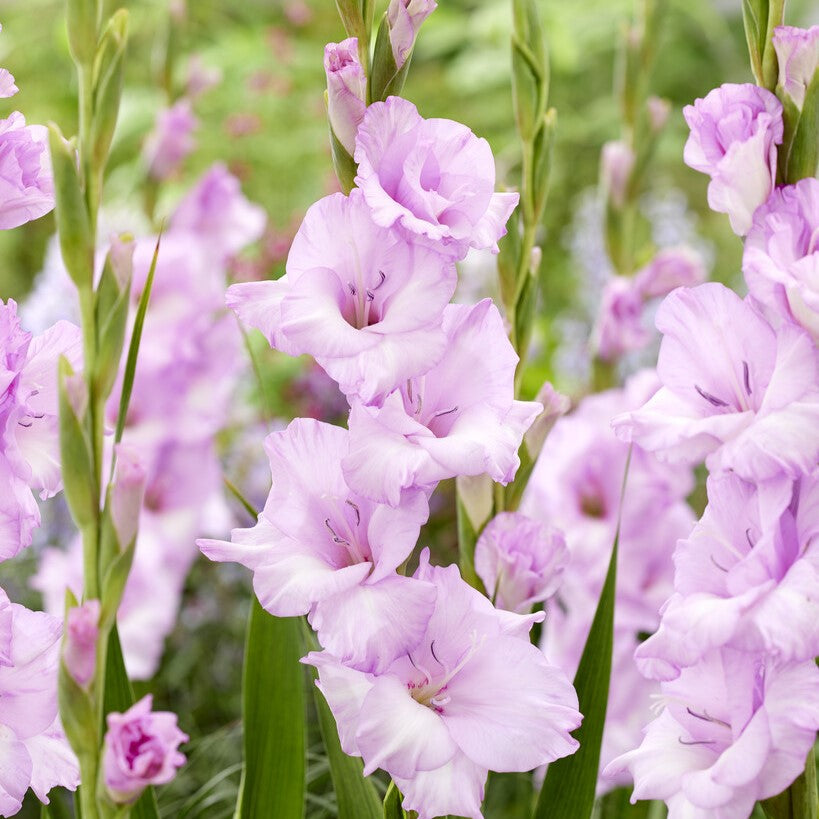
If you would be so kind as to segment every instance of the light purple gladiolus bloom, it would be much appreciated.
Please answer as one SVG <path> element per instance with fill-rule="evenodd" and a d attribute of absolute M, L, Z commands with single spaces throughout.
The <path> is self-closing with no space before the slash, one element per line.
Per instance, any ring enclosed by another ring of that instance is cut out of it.
<path fill-rule="evenodd" d="M 254 571 L 254 588 L 263 608 L 280 617 L 307 614 L 323 646 L 345 663 L 368 670 L 381 670 L 419 642 L 436 601 L 433 585 L 401 576 L 394 571 L 407 559 L 428 516 L 427 498 L 421 490 L 404 491 L 398 509 L 376 504 L 348 488 L 340 465 L 349 448 L 347 430 L 305 418 L 295 419 L 286 430 L 269 435 L 265 442 L 274 483 L 256 527 L 232 530 L 232 541 L 200 540 L 197 545 L 212 560 L 240 562 Z"/>
<path fill-rule="evenodd" d="M 176 171 L 182 162 L 195 148 L 194 130 L 198 127 L 198 121 L 193 112 L 190 100 L 182 98 L 171 107 L 162 111 L 158 114 L 155 127 L 147 139 L 145 147 L 149 175 L 157 180 L 167 179 Z"/>
<path fill-rule="evenodd" d="M 19 90 L 15 83 L 14 78 L 8 70 L 4 68 L 0 68 L 0 98 L 8 98 L 15 95 Z M 0 25 L 0 31 L 2 31 L 2 25 Z"/>
<path fill-rule="evenodd" d="M 651 332 L 643 323 L 643 311 L 644 301 L 635 279 L 631 277 L 613 276 L 606 284 L 603 291 L 602 299 L 592 337 L 592 344 L 598 356 L 605 361 L 613 361 L 627 353 L 644 347 L 651 341 Z"/>
<path fill-rule="evenodd" d="M 417 240 L 422 238 L 439 252 L 457 260 L 463 258 L 470 247 L 497 251 L 497 240 L 507 232 L 505 226 L 519 199 L 518 193 L 495 193 L 495 162 L 488 142 L 475 136 L 465 125 L 446 119 L 422 119 L 413 103 L 398 97 L 391 97 L 368 107 L 356 138 L 355 158 L 358 168 L 356 183 L 362 191 L 376 223 L 385 227 L 396 225 Z"/>
<path fill-rule="evenodd" d="M 400 69 L 411 54 L 418 32 L 423 22 L 437 7 L 435 0 L 390 0 L 387 12 L 387 17 L 390 42 L 396 67 Z"/>
<path fill-rule="evenodd" d="M 819 458 L 819 366 L 816 348 L 810 336 L 794 325 L 785 325 L 776 332 L 752 306 L 721 284 L 709 283 L 693 289 L 681 288 L 669 295 L 657 311 L 656 324 L 664 336 L 660 349 L 657 370 L 663 386 L 642 408 L 616 417 L 612 423 L 620 438 L 631 440 L 671 461 L 696 462 L 704 457 L 711 473 L 731 469 L 747 481 L 764 481 L 783 473 L 794 478 L 811 471 Z"/>
<path fill-rule="evenodd" d="M 217 253 L 223 262 L 260 238 L 264 231 L 267 219 L 264 209 L 248 200 L 242 193 L 239 180 L 221 163 L 214 163 L 178 204 L 171 218 L 168 234 L 177 235 L 189 234 L 194 237 L 197 244 L 202 244 Z M 165 249 L 163 237 L 163 254 Z"/>
<path fill-rule="evenodd" d="M 500 314 L 489 298 L 473 306 L 449 304 L 443 314 L 443 329 L 449 343 L 443 360 L 424 375 L 408 380 L 386 398 L 382 407 L 369 407 L 354 399 L 349 419 L 350 452 L 342 464 L 349 484 L 360 494 L 397 507 L 403 488 L 411 486 L 429 487 L 448 477 L 488 474 L 493 480 L 506 484 L 512 479 L 519 465 L 518 450 L 524 434 L 542 409 L 542 404 L 514 400 L 514 373 L 518 358 L 507 337 Z"/>
<path fill-rule="evenodd" d="M 780 794 L 801 773 L 819 727 L 819 670 L 812 659 L 803 663 L 783 663 L 764 655 L 726 649 L 709 653 L 697 666 L 684 670 L 677 680 L 662 684 L 664 711 L 648 726 L 641 746 L 619 757 L 606 770 L 630 769 L 635 782 L 632 803 L 639 799 L 663 799 L 668 805 L 670 819 L 747 819 L 757 801 Z"/>
<path fill-rule="evenodd" d="M 454 265 L 429 248 L 407 242 L 395 231 L 377 226 L 361 193 L 354 189 L 348 198 L 339 193 L 326 197 L 310 207 L 290 249 L 286 275 L 278 280 L 232 285 L 226 300 L 244 322 L 261 329 L 273 347 L 291 355 L 311 354 L 348 396 L 358 395 L 365 403 L 380 403 L 396 386 L 431 369 L 443 356 L 447 341 L 441 326 L 441 316 L 455 289 L 456 275 Z"/>
<path fill-rule="evenodd" d="M 475 545 L 474 560 L 475 569 L 488 594 L 497 607 L 522 614 L 528 613 L 534 604 L 545 600 L 552 596 L 559 587 L 569 556 L 563 532 L 518 512 L 502 512 L 494 517 L 484 529 Z"/>
<path fill-rule="evenodd" d="M 31 542 L 32 532 L 40 523 L 39 511 L 31 493 L 32 489 L 40 489 L 42 499 L 52 496 L 61 489 L 58 432 L 57 362 L 60 355 L 66 355 L 75 368 L 80 366 L 82 342 L 79 328 L 62 320 L 35 338 L 22 329 L 17 314 L 17 305 L 12 299 L 6 303 L 0 302 L 0 561 L 13 557 Z"/>
<path fill-rule="evenodd" d="M 46 127 L 39 125 L 26 125 L 24 115 L 14 111 L 7 119 L 0 120 L 0 229 L 11 229 L 38 218 L 51 211 L 54 206 L 54 189 L 48 149 L 48 133 Z"/>
<path fill-rule="evenodd" d="M 358 56 L 358 39 L 353 37 L 338 43 L 327 43 L 324 52 L 324 65 L 327 81 L 327 100 L 329 121 L 334 134 L 350 155 L 354 154 L 356 133 L 366 110 L 366 98 L 367 78 Z"/>
<path fill-rule="evenodd" d="M 708 187 L 708 204 L 712 210 L 728 214 L 732 229 L 742 237 L 750 230 L 754 210 L 768 198 L 775 184 L 777 161 L 777 147 L 783 140 L 782 104 L 770 91 L 751 84 L 724 84 L 682 111 L 691 131 L 684 150 L 684 161 L 691 167 L 710 176 L 711 181 Z"/>
<path fill-rule="evenodd" d="M 694 287 L 704 282 L 707 277 L 707 272 L 701 256 L 691 248 L 683 245 L 663 248 L 659 250 L 652 260 L 635 274 L 635 286 L 644 299 L 663 297 L 678 287 Z"/>
<path fill-rule="evenodd" d="M 675 555 L 675 594 L 664 604 L 660 630 L 637 649 L 635 656 L 644 675 L 659 679 L 674 679 L 682 668 L 696 664 L 709 651 L 726 645 L 745 651 L 761 651 L 784 660 L 807 660 L 819 655 L 819 602 L 816 598 L 819 570 L 819 471 L 794 483 L 784 478 L 754 486 L 731 474 L 708 478 L 709 505 L 690 537 L 679 542 Z"/>
<path fill-rule="evenodd" d="M 819 180 L 812 177 L 800 180 L 794 185 L 777 188 L 765 204 L 756 211 L 752 227 L 747 236 L 743 256 L 743 271 L 751 295 L 765 309 L 772 308 L 780 315 L 803 326 L 819 342 Z"/>
<path fill-rule="evenodd" d="M 404 796 L 403 806 L 425 819 L 451 814 L 482 819 L 480 808 L 487 771 L 526 771 L 574 752 L 579 744 L 568 734 L 581 723 L 576 694 L 566 677 L 528 641 L 528 630 L 543 614 L 523 616 L 494 609 L 487 599 L 462 581 L 456 566 L 430 567 L 425 549 L 415 579 L 432 584 L 438 591 L 434 613 L 415 647 L 392 662 L 381 674 L 371 674 L 348 668 L 329 652 L 312 653 L 304 660 L 319 669 L 319 685 L 336 719 L 343 751 L 363 758 L 365 775 L 380 767 L 389 773 Z"/>
<path fill-rule="evenodd" d="M 66 617 L 66 628 L 63 646 L 63 661 L 70 675 L 79 686 L 86 687 L 94 677 L 96 662 L 96 644 L 98 635 L 101 604 L 99 600 L 89 600 L 69 610 Z"/>
<path fill-rule="evenodd" d="M 188 741 L 189 737 L 178 728 L 176 715 L 170 712 L 152 712 L 152 697 L 149 693 L 124 713 L 111 712 L 107 716 L 107 729 L 102 762 L 104 783 L 109 796 L 118 804 L 126 804 L 134 802 L 147 786 L 167 784 L 174 778 L 179 767 L 185 763 L 186 758 L 178 749 L 179 745 Z"/>
<path fill-rule="evenodd" d="M 774 29 L 772 42 L 777 55 L 779 70 L 779 84 L 800 110 L 803 106 L 806 90 L 813 78 L 819 64 L 819 26 L 803 29 L 791 26 L 779 26 Z"/>
<path fill-rule="evenodd" d="M 61 620 L 44 613 L 31 611 L 20 605 L 11 603 L 4 591 L 0 588 L 0 761 L 0 816 L 11 816 L 20 810 L 25 791 L 30 787 L 41 802 L 48 803 L 48 793 L 52 787 L 60 786 L 75 790 L 79 782 L 78 763 L 60 727 L 57 700 L 57 676 L 61 630 Z"/>

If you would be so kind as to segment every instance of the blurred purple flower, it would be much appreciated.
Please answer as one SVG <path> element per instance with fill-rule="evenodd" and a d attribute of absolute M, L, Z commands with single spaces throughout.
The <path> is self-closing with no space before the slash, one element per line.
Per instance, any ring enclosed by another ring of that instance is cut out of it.
<path fill-rule="evenodd" d="M 603 291 L 601 304 L 592 336 L 592 347 L 603 361 L 613 361 L 628 352 L 641 349 L 651 341 L 651 333 L 643 323 L 643 297 L 633 277 L 613 276 L 606 284 Z"/>
<path fill-rule="evenodd" d="M 147 139 L 145 147 L 149 175 L 157 180 L 167 179 L 176 171 L 182 162 L 193 150 L 195 146 L 193 131 L 198 127 L 198 121 L 193 113 L 190 99 L 182 98 L 171 107 L 160 112 L 157 117 L 155 128 Z"/>
<path fill-rule="evenodd" d="M 627 188 L 635 160 L 634 152 L 627 143 L 621 140 L 606 142 L 602 148 L 600 174 L 602 186 L 615 206 L 620 207 L 624 204 Z"/>

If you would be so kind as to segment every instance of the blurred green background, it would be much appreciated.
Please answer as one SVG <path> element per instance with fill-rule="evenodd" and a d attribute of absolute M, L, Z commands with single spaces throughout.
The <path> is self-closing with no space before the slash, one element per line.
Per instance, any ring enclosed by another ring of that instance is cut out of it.
<path fill-rule="evenodd" d="M 272 277 L 280 274 L 289 239 L 309 204 L 335 188 L 324 110 L 323 44 L 345 37 L 331 0 L 190 0 L 173 25 L 168 0 L 108 2 L 109 12 L 124 4 L 132 14 L 125 96 L 106 186 L 106 203 L 143 221 L 145 168 L 140 151 L 158 110 L 183 91 L 191 55 L 222 72 L 222 81 L 196 101 L 197 147 L 176 178 L 161 188 L 157 213 L 162 216 L 212 161 L 224 161 L 241 179 L 246 196 L 264 206 L 270 218 L 267 235 L 249 256 L 258 269 Z M 559 111 L 552 181 L 543 229 L 541 343 L 547 350 L 561 346 L 566 325 L 554 320 L 587 314 L 588 290 L 596 280 L 579 264 L 577 248 L 585 244 L 582 211 L 594 197 L 601 144 L 619 135 L 619 107 L 613 92 L 621 31 L 634 12 L 634 0 L 542 0 L 541 11 L 551 56 L 551 104 Z M 248 600 L 245 574 L 201 562 L 190 577 L 181 622 L 171 638 L 157 679 L 151 686 L 160 705 L 180 711 L 180 724 L 192 735 L 189 764 L 159 798 L 166 817 L 229 817 L 239 773 L 240 737 L 238 726 L 242 637 Z M 647 184 L 660 197 L 670 192 L 708 253 L 713 276 L 729 281 L 738 273 L 741 247 L 724 217 L 706 209 L 706 177 L 683 166 L 682 149 L 687 133 L 680 109 L 720 83 L 750 81 L 739 0 L 667 0 L 651 92 L 671 101 L 672 111 Z M 458 119 L 489 140 L 498 158 L 499 182 L 514 187 L 518 168 L 510 89 L 510 3 L 506 0 L 444 0 L 422 29 L 404 95 L 415 102 L 423 115 Z M 68 52 L 61 1 L 55 0 L 4 0 L 0 6 L 0 64 L 13 72 L 21 93 L 0 103 L 0 118 L 21 109 L 29 122 L 56 121 L 67 135 L 76 131 L 76 81 Z M 23 299 L 41 266 L 54 223 L 51 215 L 16 230 L 0 232 L 0 298 Z M 310 760 L 311 818 L 333 816 L 326 762 L 317 748 Z M 526 815 L 525 798 L 516 803 L 513 780 L 495 791 L 487 815 L 503 819 Z M 810 0 L 789 3 L 788 23 L 806 25 L 819 14 Z M 553 374 L 546 355 L 532 383 Z M 12 571 L 26 574 L 28 555 Z M 557 381 L 573 382 L 565 366 Z"/>

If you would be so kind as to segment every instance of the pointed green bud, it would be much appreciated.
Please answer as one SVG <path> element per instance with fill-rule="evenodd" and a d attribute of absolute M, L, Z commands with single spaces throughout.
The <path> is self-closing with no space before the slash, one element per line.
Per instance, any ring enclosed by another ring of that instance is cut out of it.
<path fill-rule="evenodd" d="M 329 131 L 333 164 L 341 189 L 346 196 L 355 186 L 355 178 L 357 171 L 357 166 L 353 158 L 347 151 L 335 134 L 331 126 Z"/>
<path fill-rule="evenodd" d="M 60 450 L 61 464 L 70 464 L 70 468 L 63 469 L 64 494 L 74 520 L 81 529 L 96 521 L 99 508 L 92 454 L 87 432 L 86 416 L 88 407 L 88 392 L 86 383 L 81 374 L 75 374 L 66 358 L 60 356 L 58 372 Z"/>
<path fill-rule="evenodd" d="M 110 393 L 118 373 L 125 335 L 130 300 L 130 296 L 134 242 L 130 236 L 112 236 L 111 245 L 104 264 L 96 296 L 97 355 L 96 368 L 97 387 L 100 395 L 106 396 Z"/>
<path fill-rule="evenodd" d="M 803 178 L 815 176 L 819 170 L 819 69 L 806 89 L 801 112 L 789 97 L 782 96 L 785 124 L 785 135 L 783 145 L 780 151 L 780 170 L 786 184 L 793 184 Z"/>
<path fill-rule="evenodd" d="M 56 219 L 62 256 L 66 269 L 79 290 L 90 290 L 92 286 L 94 250 L 86 207 L 77 166 L 77 155 L 74 143 L 64 139 L 58 127 L 51 122 L 49 126 L 49 140 L 55 189 L 56 209 Z"/>
<path fill-rule="evenodd" d="M 360 42 L 364 37 L 369 44 L 369 32 L 372 20 L 373 8 L 373 0 L 336 0 L 336 7 L 347 35 L 351 37 L 358 37 Z"/>
<path fill-rule="evenodd" d="M 75 62 L 82 66 L 90 67 L 94 59 L 97 45 L 97 35 L 101 10 L 101 0 L 66 0 L 66 18 L 68 38 L 70 50 Z"/>
<path fill-rule="evenodd" d="M 514 0 L 513 6 L 514 22 L 514 31 L 512 41 L 512 66 L 513 98 L 518 129 L 524 141 L 532 141 L 546 110 L 549 88 L 549 68 L 545 42 L 535 0 Z"/>
<path fill-rule="evenodd" d="M 531 182 L 531 188 L 534 193 L 534 213 L 537 221 L 539 220 L 544 208 L 548 192 L 557 122 L 557 111 L 551 107 L 544 115 L 539 129 L 534 140 L 533 175 Z"/>
<path fill-rule="evenodd" d="M 773 29 L 782 24 L 784 15 L 784 0 L 743 0 L 742 4 L 744 25 L 751 66 L 757 84 L 773 91 L 776 86 L 778 71 L 777 57 L 772 43 Z"/>
<path fill-rule="evenodd" d="M 94 88 L 94 112 L 91 131 L 92 150 L 95 163 L 98 168 L 103 168 L 106 163 L 117 121 L 123 84 L 124 58 L 127 42 L 129 15 L 125 9 L 120 9 L 110 18 L 101 38 L 94 64 L 93 84 Z"/>

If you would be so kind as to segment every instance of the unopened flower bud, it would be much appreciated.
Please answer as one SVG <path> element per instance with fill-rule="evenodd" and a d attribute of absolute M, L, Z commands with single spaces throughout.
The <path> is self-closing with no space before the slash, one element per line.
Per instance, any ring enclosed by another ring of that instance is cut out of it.
<path fill-rule="evenodd" d="M 64 385 L 67 399 L 73 413 L 77 419 L 81 421 L 85 416 L 87 410 L 89 397 L 86 381 L 81 373 L 66 375 L 64 379 Z"/>
<path fill-rule="evenodd" d="M 629 178 L 636 158 L 630 146 L 623 141 L 617 140 L 608 142 L 603 146 L 601 157 L 601 182 L 604 189 L 615 206 L 619 208 L 624 204 Z"/>
<path fill-rule="evenodd" d="M 655 133 L 660 132 L 664 127 L 668 119 L 671 108 L 670 101 L 656 96 L 650 96 L 647 101 L 646 104 L 651 130 Z"/>
<path fill-rule="evenodd" d="M 418 31 L 423 22 L 437 7 L 435 0 L 391 0 L 387 12 L 390 41 L 396 66 L 399 70 L 404 64 L 412 51 Z"/>
<path fill-rule="evenodd" d="M 111 490 L 111 515 L 120 548 L 125 549 L 130 545 L 136 536 L 146 481 L 146 471 L 137 449 L 129 445 L 120 443 L 115 448 L 117 458 L 115 475 Z"/>
<path fill-rule="evenodd" d="M 819 26 L 813 26 L 809 29 L 802 29 L 790 26 L 779 26 L 774 29 L 772 43 L 777 55 L 779 68 L 779 85 L 801 111 L 803 105 L 806 91 L 813 78 L 819 64 Z"/>
<path fill-rule="evenodd" d="M 338 43 L 330 43 L 326 45 L 324 53 L 324 66 L 327 78 L 328 104 L 328 114 L 331 127 L 336 137 L 352 157 L 355 149 L 355 137 L 366 108 L 366 75 L 358 57 L 358 39 L 353 37 Z"/>
<path fill-rule="evenodd" d="M 566 414 L 571 407 L 571 399 L 567 396 L 556 391 L 551 383 L 547 381 L 542 386 L 537 395 L 535 400 L 543 405 L 543 411 L 537 417 L 530 428 L 525 434 L 524 438 L 531 457 L 534 461 L 539 454 L 547 436 L 559 418 Z"/>
<path fill-rule="evenodd" d="M 70 609 L 67 614 L 63 648 L 63 661 L 70 675 L 79 686 L 85 688 L 94 677 L 96 662 L 96 644 L 98 635 L 100 604 L 100 600 L 89 600 L 81 605 Z"/>
<path fill-rule="evenodd" d="M 496 516 L 486 527 L 477 542 L 475 552 L 475 569 L 497 607 L 520 613 L 528 613 L 534 603 L 544 601 L 558 590 L 569 555 L 562 531 L 518 513 L 503 512 Z"/>

